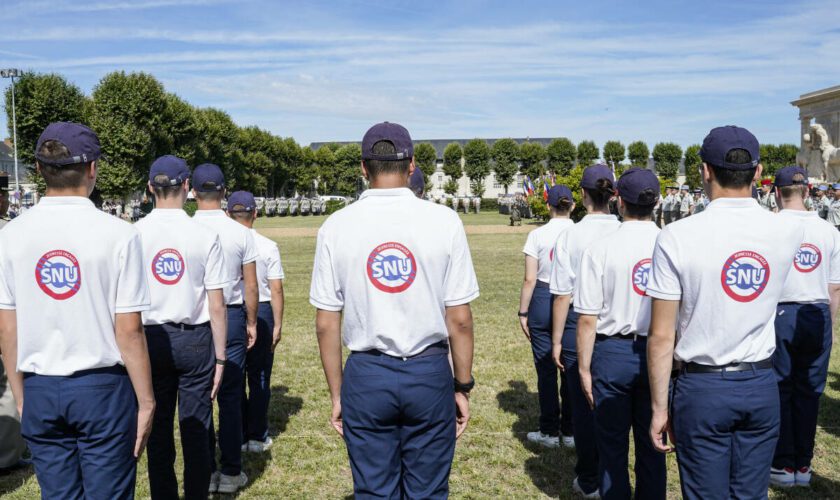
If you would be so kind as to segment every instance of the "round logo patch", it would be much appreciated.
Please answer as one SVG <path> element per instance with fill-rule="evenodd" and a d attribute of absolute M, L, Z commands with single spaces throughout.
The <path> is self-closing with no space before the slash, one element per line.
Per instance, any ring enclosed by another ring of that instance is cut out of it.
<path fill-rule="evenodd" d="M 404 245 L 396 242 L 388 242 L 377 246 L 370 254 L 367 263 L 367 274 L 371 282 L 377 289 L 387 293 L 400 293 L 409 288 L 416 278 L 417 268 L 414 256 Z"/>
<path fill-rule="evenodd" d="M 721 283 L 724 291 L 731 298 L 739 302 L 750 302 L 757 298 L 764 290 L 769 281 L 770 273 L 770 268 L 766 259 L 758 253 L 751 251 L 739 251 L 728 258 L 724 264 L 721 274 Z"/>
<path fill-rule="evenodd" d="M 810 273 L 817 269 L 821 263 L 822 257 L 821 253 L 818 247 L 812 244 L 807 243 L 803 243 L 800 247 L 794 258 L 794 268 L 801 273 Z"/>
<path fill-rule="evenodd" d="M 650 272 L 652 260 L 648 258 L 640 261 L 633 268 L 631 276 L 633 289 L 639 296 L 644 296 L 645 294 Z"/>
<path fill-rule="evenodd" d="M 36 282 L 42 291 L 55 300 L 65 300 L 74 296 L 81 287 L 81 273 L 79 263 L 75 256 L 66 250 L 52 250 L 43 255 L 38 261 L 35 271 Z"/>
<path fill-rule="evenodd" d="M 184 274 L 185 268 L 184 260 L 179 252 L 176 249 L 168 248 L 158 252 L 152 260 L 151 269 L 153 275 L 159 283 L 166 285 L 173 285 L 178 283 Z"/>

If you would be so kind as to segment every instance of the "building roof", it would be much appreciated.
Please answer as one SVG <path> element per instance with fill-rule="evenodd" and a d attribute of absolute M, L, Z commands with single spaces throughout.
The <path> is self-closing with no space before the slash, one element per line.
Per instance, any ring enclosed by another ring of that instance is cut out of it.
<path fill-rule="evenodd" d="M 437 154 L 437 159 L 442 159 L 444 151 L 447 145 L 453 142 L 457 143 L 463 147 L 472 139 L 433 139 L 429 140 L 415 140 L 411 142 L 416 146 L 422 143 L 428 143 L 433 146 Z M 555 138 L 514 138 L 513 140 L 519 144 L 526 142 L 540 143 L 543 147 L 547 147 Z M 325 145 L 330 144 L 346 145 L 351 144 L 361 145 L 361 141 L 349 141 L 337 142 L 312 142 L 309 147 L 314 151 Z M 491 147 L 499 138 L 483 139 Z"/>
<path fill-rule="evenodd" d="M 840 85 L 823 89 L 800 95 L 800 98 L 791 102 L 793 106 L 801 107 L 800 106 L 834 98 L 840 97 Z"/>

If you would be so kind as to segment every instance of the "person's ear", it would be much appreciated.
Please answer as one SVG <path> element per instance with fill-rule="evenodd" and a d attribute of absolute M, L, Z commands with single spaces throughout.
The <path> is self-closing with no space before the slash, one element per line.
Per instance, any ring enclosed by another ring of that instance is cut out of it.
<path fill-rule="evenodd" d="M 701 177 L 706 184 L 711 184 L 712 179 L 713 177 L 712 170 L 707 163 L 703 162 L 701 169 Z"/>
<path fill-rule="evenodd" d="M 415 170 L 416 168 L 414 157 L 413 156 L 409 165 L 409 169 L 408 172 L 409 176 L 411 176 Z"/>
<path fill-rule="evenodd" d="M 369 173 L 365 165 L 364 161 L 362 161 L 361 164 L 361 168 L 362 174 L 365 179 L 369 181 Z"/>
<path fill-rule="evenodd" d="M 758 181 L 761 179 L 761 175 L 763 171 L 763 166 L 760 162 L 757 166 L 754 178 L 754 181 Z"/>

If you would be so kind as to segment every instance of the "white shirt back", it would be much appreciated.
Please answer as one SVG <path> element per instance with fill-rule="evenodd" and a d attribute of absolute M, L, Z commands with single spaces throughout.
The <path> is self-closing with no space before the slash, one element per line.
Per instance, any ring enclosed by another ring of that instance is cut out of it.
<path fill-rule="evenodd" d="M 578 313 L 597 316 L 596 333 L 612 335 L 638 334 L 646 337 L 650 326 L 651 299 L 645 295 L 655 243 L 660 230 L 652 221 L 625 221 L 609 238 L 597 241 L 583 253 L 580 273 L 575 289 L 575 309 Z"/>
<path fill-rule="evenodd" d="M 256 263 L 257 279 L 259 291 L 259 302 L 267 302 L 271 300 L 271 293 L 269 285 L 269 280 L 284 279 L 284 271 L 282 266 L 281 257 L 278 245 L 272 240 L 260 234 L 256 230 L 251 229 L 257 247 L 258 257 Z"/>
<path fill-rule="evenodd" d="M 565 230 L 574 225 L 574 222 L 568 218 L 552 218 L 544 225 L 531 231 L 528 236 L 523 251 L 524 254 L 537 259 L 538 265 L 537 280 L 545 283 L 549 283 L 551 274 L 551 266 L 554 256 L 554 247 L 558 237 Z"/>
<path fill-rule="evenodd" d="M 242 266 L 257 261 L 257 251 L 253 236 L 249 229 L 228 217 L 223 210 L 197 210 L 194 215 L 194 220 L 208 227 L 218 234 L 223 252 L 228 284 L 224 289 L 225 304 L 230 305 L 238 305 L 243 303 Z"/>
<path fill-rule="evenodd" d="M 725 198 L 712 201 L 702 213 L 666 226 L 659 235 L 654 252 L 647 294 L 653 298 L 680 301 L 675 357 L 679 360 L 717 366 L 737 362 L 756 362 L 769 358 L 775 350 L 774 318 L 793 259 L 803 240 L 803 228 L 788 218 L 782 218 L 762 208 L 751 198 Z"/>
<path fill-rule="evenodd" d="M 343 311 L 342 333 L 344 344 L 353 352 L 376 349 L 393 356 L 411 356 L 448 337 L 445 321 L 445 308 L 469 303 L 479 296 L 479 290 L 465 233 L 458 215 L 448 208 L 420 200 L 407 188 L 369 189 L 354 203 L 330 216 L 319 229 L 310 294 L 310 303 L 317 308 L 330 311 Z"/>
<path fill-rule="evenodd" d="M 218 236 L 215 232 L 191 219 L 182 209 L 156 209 L 135 224 L 141 235 L 144 257 L 147 267 L 147 279 L 151 296 L 151 308 L 142 314 L 144 325 L 158 325 L 166 323 L 202 324 L 210 321 L 207 290 L 223 289 L 229 281 Z"/>
<path fill-rule="evenodd" d="M 840 231 L 818 216 L 816 211 L 781 210 L 778 214 L 780 218 L 787 218 L 804 228 L 804 238 L 792 264 L 792 269 L 788 276 L 779 302 L 826 303 L 830 301 L 828 290 L 829 284 L 840 284 Z"/>
<path fill-rule="evenodd" d="M 115 338 L 115 314 L 146 311 L 151 302 L 145 276 L 140 235 L 132 225 L 98 210 L 86 197 L 44 197 L 37 205 L 12 221 L 0 233 L 0 309 L 16 310 L 18 346 L 17 369 L 42 375 L 66 376 L 82 370 L 107 367 L 123 363 Z"/>
<path fill-rule="evenodd" d="M 592 214 L 586 216 L 578 223 L 561 233 L 555 245 L 550 282 L 550 290 L 553 295 L 569 295 L 574 292 L 576 276 L 580 273 L 580 264 L 583 253 L 590 245 L 616 230 L 621 224 L 615 216 L 610 214 Z"/>

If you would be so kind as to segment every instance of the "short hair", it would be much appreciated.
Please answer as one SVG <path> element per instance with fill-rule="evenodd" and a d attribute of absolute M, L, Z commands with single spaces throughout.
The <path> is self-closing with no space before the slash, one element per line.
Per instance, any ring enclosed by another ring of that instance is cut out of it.
<path fill-rule="evenodd" d="M 561 215 L 566 215 L 570 213 L 573 204 L 573 200 L 566 198 L 562 198 L 558 201 L 557 205 L 553 206 L 557 213 Z"/>
<path fill-rule="evenodd" d="M 77 188 L 83 185 L 85 176 L 91 167 L 92 162 L 86 162 L 64 165 L 60 165 L 50 162 L 58 162 L 66 159 L 72 156 L 68 148 L 60 142 L 55 140 L 46 140 L 37 151 L 37 163 L 40 168 L 40 172 L 43 177 L 47 187 L 59 189 Z"/>
<path fill-rule="evenodd" d="M 232 206 L 228 206 L 228 212 L 231 218 L 238 221 L 245 221 L 249 220 L 253 215 L 253 211 L 247 211 L 245 205 L 237 204 Z"/>
<path fill-rule="evenodd" d="M 195 191 L 195 195 L 196 199 L 201 201 L 208 202 L 220 202 L 222 198 L 223 190 L 218 191 L 209 191 L 205 192 L 199 191 Z"/>
<path fill-rule="evenodd" d="M 368 172 L 371 177 L 376 177 L 381 174 L 398 173 L 408 173 L 409 166 L 413 158 L 407 158 L 400 160 L 378 160 L 372 159 L 364 160 L 364 164 Z M 386 140 L 381 140 L 373 144 L 372 153 L 378 155 L 387 155 L 396 153 L 396 148 L 393 142 Z"/>
<path fill-rule="evenodd" d="M 733 170 L 709 164 L 712 171 L 717 182 L 722 188 L 737 189 L 743 188 L 752 185 L 756 172 L 757 167 L 744 170 Z M 732 164 L 745 164 L 753 161 L 750 154 L 746 149 L 731 149 L 726 155 L 725 162 Z"/>
<path fill-rule="evenodd" d="M 156 198 L 162 199 L 166 199 L 170 197 L 176 196 L 183 187 L 183 183 L 179 183 L 175 185 L 169 185 L 170 178 L 164 174 L 157 174 L 152 181 L 153 191 Z M 161 184 L 166 184 L 165 186 L 161 186 Z"/>
<path fill-rule="evenodd" d="M 624 209 L 625 215 L 633 218 L 640 219 L 650 218 L 654 210 L 656 203 L 648 204 L 641 204 L 631 203 L 625 200 L 624 201 Z M 650 189 L 645 191 L 651 191 Z"/>
<path fill-rule="evenodd" d="M 615 194 L 613 183 L 609 178 L 601 178 L 596 180 L 596 188 L 584 188 L 584 190 L 589 196 L 596 208 L 601 209 L 607 207 L 609 201 Z"/>
<path fill-rule="evenodd" d="M 807 178 L 801 174 L 797 173 L 792 177 L 792 181 L 800 183 L 788 186 L 783 186 L 778 188 L 782 199 L 789 199 L 795 196 L 800 196 L 804 199 L 808 194 Z"/>

